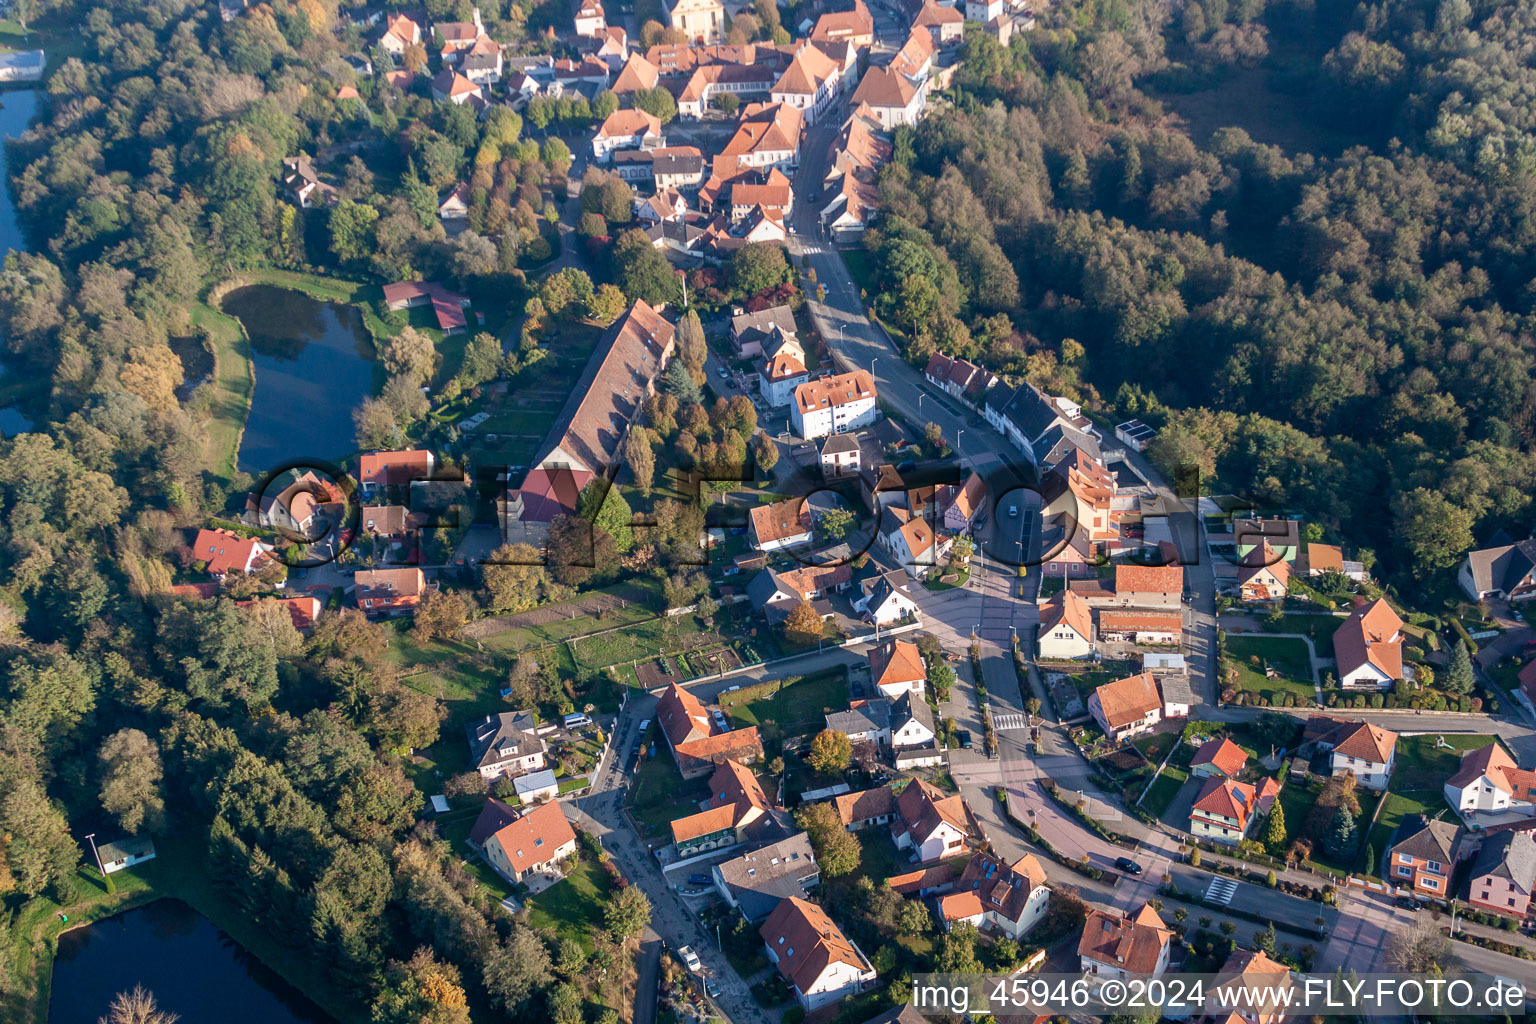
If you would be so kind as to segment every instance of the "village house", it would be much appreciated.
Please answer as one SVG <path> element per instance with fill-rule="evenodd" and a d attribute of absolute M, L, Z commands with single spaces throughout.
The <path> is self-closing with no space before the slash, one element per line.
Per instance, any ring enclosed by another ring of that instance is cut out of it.
<path fill-rule="evenodd" d="M 635 213 L 637 220 L 647 224 L 655 224 L 682 218 L 688 211 L 686 199 L 679 191 L 668 187 L 658 187 L 653 195 L 635 200 Z"/>
<path fill-rule="evenodd" d="M 724 33 L 725 9 L 720 0 L 672 0 L 664 6 L 668 25 L 679 30 L 692 43 L 711 44 L 723 41 Z"/>
<path fill-rule="evenodd" d="M 965 851 L 969 843 L 979 838 L 979 831 L 963 798 L 960 794 L 948 795 L 923 779 L 912 779 L 896 800 L 895 817 L 891 825 L 891 832 L 898 849 L 908 851 L 915 862 L 928 863 L 953 857 Z"/>
<path fill-rule="evenodd" d="M 335 205 L 340 199 L 340 189 L 322 180 L 307 156 L 301 155 L 283 159 L 282 184 L 296 205 L 303 209 Z"/>
<path fill-rule="evenodd" d="M 1502 543 L 1469 552 L 1458 571 L 1458 582 L 1471 599 L 1478 601 L 1494 598 L 1503 598 L 1512 602 L 1525 601 L 1536 596 L 1536 538 L 1529 538 L 1523 541 Z"/>
<path fill-rule="evenodd" d="M 1265 778 L 1256 786 L 1226 778 L 1212 777 L 1207 779 L 1192 804 L 1190 815 L 1190 831 L 1193 836 L 1233 845 L 1244 838 L 1255 821 L 1267 814 L 1279 792 L 1279 783 L 1272 778 Z"/>
<path fill-rule="evenodd" d="M 825 714 L 826 729 L 846 736 L 854 745 L 866 742 L 882 747 L 891 745 L 891 701 L 886 697 L 852 700 L 847 710 Z"/>
<path fill-rule="evenodd" d="M 840 795 L 834 798 L 833 805 L 845 829 L 851 833 L 891 822 L 896 812 L 896 798 L 890 786 L 882 786 L 877 788 Z"/>
<path fill-rule="evenodd" d="M 1148 671 L 1098 686 L 1088 698 L 1089 711 L 1110 741 L 1115 742 L 1150 731 L 1163 718 L 1163 704 L 1153 675 Z"/>
<path fill-rule="evenodd" d="M 978 473 L 972 471 L 961 486 L 955 490 L 944 511 L 943 525 L 946 530 L 956 534 L 969 534 L 973 524 L 983 509 L 987 493 L 987 486 Z"/>
<path fill-rule="evenodd" d="M 1388 880 L 1399 887 L 1412 889 L 1416 894 L 1443 901 L 1451 897 L 1450 883 L 1458 859 L 1462 831 L 1455 823 L 1421 817 L 1413 821 L 1404 821 L 1397 832 L 1401 838 L 1388 849 Z"/>
<path fill-rule="evenodd" d="M 1113 611 L 1106 609 L 1099 613 L 1098 627 L 1100 640 L 1106 642 L 1121 642 L 1144 646 L 1162 646 L 1177 645 L 1181 643 L 1183 625 L 1182 614 L 1177 612 L 1127 611 Z"/>
<path fill-rule="evenodd" d="M 1018 941 L 1043 919 L 1049 903 L 1050 892 L 1044 867 L 1033 854 L 1027 854 L 1010 865 L 990 853 L 978 852 L 970 860 L 949 894 L 942 897 L 938 902 L 940 916 L 947 931 L 962 921 Z"/>
<path fill-rule="evenodd" d="M 1115 566 L 1114 591 L 1110 602 L 1116 606 L 1174 611 L 1181 611 L 1183 592 L 1183 567 L 1178 565 L 1154 566 L 1119 564 Z"/>
<path fill-rule="evenodd" d="M 735 132 L 722 148 L 714 162 L 712 180 L 718 181 L 717 192 L 743 172 L 755 170 L 766 174 L 776 169 L 782 172 L 792 170 L 798 165 L 800 143 L 806 121 L 805 113 L 791 104 L 775 103 L 748 103 L 739 113 Z"/>
<path fill-rule="evenodd" d="M 439 282 L 400 282 L 383 286 L 383 293 L 388 310 L 396 311 L 427 305 L 431 307 L 439 328 L 449 335 L 464 333 L 468 325 L 466 311 L 470 304 L 469 298 L 450 291 Z"/>
<path fill-rule="evenodd" d="M 1113 979 L 1122 979 L 1133 976 L 1160 976 L 1167 970 L 1172 934 L 1149 903 L 1134 915 L 1120 911 L 1091 909 L 1085 920 L 1078 948 L 1081 970 L 1086 974 Z"/>
<path fill-rule="evenodd" d="M 760 825 L 773 825 L 772 816 L 773 804 L 750 769 L 728 757 L 716 767 L 710 779 L 711 797 L 700 812 L 672 821 L 670 826 L 675 850 L 680 860 L 734 846 L 746 841 L 751 830 Z"/>
<path fill-rule="evenodd" d="M 1074 592 L 1063 590 L 1051 596 L 1040 608 L 1040 620 L 1037 635 L 1038 655 L 1039 659 L 1079 659 L 1089 657 L 1094 651 L 1094 636 L 1091 612 L 1085 600 Z"/>
<path fill-rule="evenodd" d="M 868 654 L 871 681 L 876 690 L 884 696 L 894 699 L 907 692 L 922 699 L 927 678 L 926 667 L 915 643 L 899 639 L 893 639 L 871 648 Z"/>
<path fill-rule="evenodd" d="M 964 14 L 954 6 L 944 6 L 932 0 L 926 0 L 913 23 L 914 28 L 925 28 L 930 32 L 934 44 L 941 47 L 959 40 L 963 34 Z"/>
<path fill-rule="evenodd" d="M 810 889 L 819 884 L 819 871 L 808 836 L 801 832 L 790 837 L 711 865 L 711 876 L 716 890 L 729 906 L 739 910 L 750 923 L 766 918 L 783 898 L 806 896 Z"/>
<path fill-rule="evenodd" d="M 593 137 L 591 145 L 594 159 L 600 163 L 608 163 L 615 151 L 633 149 L 654 150 L 666 146 L 660 119 L 644 110 L 632 109 L 616 110 L 605 119 Z"/>
<path fill-rule="evenodd" d="M 915 748 L 927 748 L 934 744 L 937 736 L 937 729 L 932 709 L 922 695 L 906 692 L 892 701 L 890 707 L 890 745 L 900 760 L 901 752 Z"/>
<path fill-rule="evenodd" d="M 803 601 L 810 604 L 824 619 L 835 614 L 826 595 L 848 589 L 853 573 L 847 564 L 835 565 L 802 565 L 792 570 L 767 569 L 758 574 L 747 587 L 748 598 L 772 626 L 781 623 L 796 604 Z"/>
<path fill-rule="evenodd" d="M 558 802 L 545 802 L 523 813 L 492 797 L 487 802 L 469 835 L 469 846 L 479 849 L 489 864 L 502 876 L 515 883 L 519 883 L 536 874 L 562 875 L 562 864 L 576 853 L 576 836 Z"/>
<path fill-rule="evenodd" d="M 835 433 L 845 433 L 870 424 L 879 418 L 876 389 L 872 376 L 866 370 L 856 370 L 848 373 L 811 380 L 795 388 L 790 420 L 793 433 L 803 439 L 812 440 Z"/>
<path fill-rule="evenodd" d="M 1026 383 L 1017 388 L 1000 385 L 987 391 L 982 407 L 983 417 L 1033 465 L 1052 465 L 1051 460 L 1040 456 L 1058 449 L 1055 433 L 1072 438 L 1077 445 L 1087 447 L 1096 458 L 1099 454 L 1096 431 L 1091 420 L 1084 415 L 1079 404 L 1064 397 L 1046 395 L 1031 384 Z"/>
<path fill-rule="evenodd" d="M 438 216 L 447 226 L 449 222 L 458 222 L 467 220 L 469 212 L 469 204 L 470 192 L 466 182 L 458 182 L 438 205 Z"/>
<path fill-rule="evenodd" d="M 932 571 L 946 562 L 954 546 L 954 538 L 936 532 L 931 524 L 922 518 L 909 517 L 905 511 L 894 506 L 887 510 L 891 526 L 880 538 L 881 543 L 891 554 L 894 560 L 914 579 L 926 579 Z"/>
<path fill-rule="evenodd" d="M 546 750 L 544 741 L 537 735 L 534 716 L 528 711 L 494 713 L 466 726 L 470 751 L 470 765 L 489 782 L 504 776 L 512 778 L 546 767 Z"/>
<path fill-rule="evenodd" d="M 833 434 L 824 440 L 820 450 L 820 465 L 824 479 L 832 480 L 858 475 L 862 462 L 862 448 L 857 438 L 847 434 Z"/>
<path fill-rule="evenodd" d="M 1513 812 L 1529 814 L 1536 810 L 1536 773 L 1522 768 L 1497 740 L 1488 745 L 1463 755 L 1459 770 L 1443 785 L 1445 798 L 1467 822 L 1479 815 L 1503 815 Z"/>
<path fill-rule="evenodd" d="M 1386 789 L 1394 764 L 1398 734 L 1362 721 L 1350 721 L 1315 715 L 1308 718 L 1303 740 L 1314 744 L 1314 749 L 1329 753 L 1329 767 L 1332 775 L 1353 774 L 1360 786 L 1379 791 Z"/>
<path fill-rule="evenodd" d="M 873 986 L 877 979 L 876 971 L 856 944 L 850 941 L 818 905 L 797 897 L 782 899 L 760 928 L 769 960 L 774 964 L 800 1004 L 808 1013 Z"/>
<path fill-rule="evenodd" d="M 930 79 L 916 83 L 898 71 L 871 65 L 865 72 L 853 96 L 852 103 L 881 125 L 884 130 L 891 131 L 900 126 L 915 127 L 925 111 Z"/>
<path fill-rule="evenodd" d="M 1215 738 L 1207 741 L 1200 746 L 1190 762 L 1189 773 L 1196 778 L 1220 778 L 1236 780 L 1240 777 L 1247 762 L 1247 753 L 1229 738 Z"/>
<path fill-rule="evenodd" d="M 1368 579 L 1364 564 L 1358 561 L 1349 561 L 1345 559 L 1343 549 L 1336 545 L 1308 543 L 1298 561 L 1298 567 L 1308 576 L 1319 576 L 1335 573 L 1357 582 L 1363 582 Z"/>
<path fill-rule="evenodd" d="M 763 757 L 763 750 L 756 726 L 732 731 L 720 731 L 697 697 L 674 682 L 665 691 L 657 704 L 656 719 L 684 779 L 698 778 L 710 773 L 728 759 L 748 766 Z"/>
<path fill-rule="evenodd" d="M 384 29 L 379 41 L 380 48 L 397 57 L 401 56 L 408 47 L 422 44 L 422 34 L 420 26 L 410 18 L 400 13 L 387 16 Z"/>
<path fill-rule="evenodd" d="M 480 35 L 463 55 L 459 63 L 460 71 L 465 77 L 478 86 L 494 85 L 500 82 L 504 67 L 504 59 L 501 45 L 485 35 Z"/>
<path fill-rule="evenodd" d="M 605 12 L 600 0 L 578 0 L 573 20 L 575 33 L 580 37 L 596 37 L 603 34 L 607 27 Z"/>
<path fill-rule="evenodd" d="M 616 468 L 627 432 L 675 350 L 675 326 L 645 301 L 638 299 L 604 332 L 579 379 L 549 429 L 528 472 L 518 488 L 510 488 L 499 512 L 504 537 L 541 543 L 556 516 L 574 514 L 581 491 L 596 479 L 605 479 Z"/>
<path fill-rule="evenodd" d="M 444 64 L 451 65 L 472 48 L 476 39 L 484 33 L 478 6 L 471 9 L 472 20 L 468 22 L 448 21 L 436 21 L 431 25 L 432 34 L 443 41 L 439 55 Z"/>
<path fill-rule="evenodd" d="M 452 68 L 445 68 L 432 79 L 431 90 L 435 100 L 456 105 L 473 104 L 477 109 L 485 105 L 484 93 L 481 86 Z"/>
<path fill-rule="evenodd" d="M 1473 860 L 1467 885 L 1467 903 L 1473 908 L 1523 920 L 1529 911 L 1532 895 L 1536 888 L 1536 841 L 1529 832 L 1511 830 L 1498 833 L 1486 839 Z"/>
<path fill-rule="evenodd" d="M 1242 557 L 1237 573 L 1237 585 L 1240 598 L 1246 602 L 1271 602 L 1283 600 L 1288 591 L 1291 569 L 1290 564 L 1265 540 L 1261 545 Z"/>
<path fill-rule="evenodd" d="M 419 603 L 427 587 L 422 570 L 418 568 L 359 570 L 354 577 L 354 598 L 357 607 L 369 615 L 394 615 L 414 609 Z"/>
<path fill-rule="evenodd" d="M 739 359 L 772 355 L 788 342 L 793 341 L 795 349 L 803 359 L 804 352 L 796 339 L 798 331 L 791 308 L 785 304 L 766 308 L 756 312 L 736 310 L 730 322 L 729 335 L 734 351 Z"/>
<path fill-rule="evenodd" d="M 813 43 L 844 42 L 855 47 L 867 47 L 874 43 L 874 19 L 863 0 L 855 0 L 853 10 L 825 13 L 819 17 L 809 36 Z"/>
<path fill-rule="evenodd" d="M 204 529 L 198 531 L 193 543 L 193 554 L 196 561 L 205 563 L 206 571 L 216 578 L 221 579 L 231 572 L 244 573 L 252 572 L 266 560 L 271 549 L 256 538 L 244 538 L 226 529 Z"/>
<path fill-rule="evenodd" d="M 1208 990 L 1204 1006 L 1206 1020 L 1223 1024 L 1279 1024 L 1284 1020 L 1290 1000 L 1285 991 L 1290 987 L 1289 968 L 1275 961 L 1262 951 L 1234 950 L 1225 962 Z"/>
<path fill-rule="evenodd" d="M 886 628 L 906 620 L 916 621 L 919 617 L 919 607 L 909 594 L 910 577 L 900 570 L 887 573 L 877 573 L 866 576 L 859 581 L 859 592 L 852 602 L 854 610 L 862 615 L 864 620 L 880 628 Z"/>
<path fill-rule="evenodd" d="M 839 87 L 842 77 L 842 67 L 814 43 L 806 41 L 796 49 L 789 63 L 771 89 L 771 101 L 801 111 L 806 127 L 814 126 L 829 109 L 841 94 Z"/>
<path fill-rule="evenodd" d="M 767 552 L 781 550 L 811 544 L 813 537 L 813 518 L 810 504 L 803 498 L 791 498 L 783 501 L 753 507 L 749 513 L 748 534 L 751 545 L 756 550 Z"/>
<path fill-rule="evenodd" d="M 1240 565 L 1256 557 L 1266 544 L 1270 547 L 1273 559 L 1294 563 L 1301 552 L 1300 535 L 1301 524 L 1298 520 L 1289 518 L 1261 518 L 1249 516 L 1241 516 L 1232 521 L 1233 542 Z"/>
<path fill-rule="evenodd" d="M 1334 633 L 1332 642 L 1337 666 L 1338 683 L 1345 689 L 1360 690 L 1382 690 L 1390 688 L 1395 680 L 1404 677 L 1402 620 L 1383 597 L 1372 602 L 1358 604 Z"/>

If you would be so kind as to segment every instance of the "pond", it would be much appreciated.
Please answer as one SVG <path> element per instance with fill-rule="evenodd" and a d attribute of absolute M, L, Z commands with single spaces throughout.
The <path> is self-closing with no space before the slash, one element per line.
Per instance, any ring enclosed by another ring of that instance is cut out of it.
<path fill-rule="evenodd" d="M 355 449 L 353 411 L 372 391 L 374 351 L 356 310 L 349 305 L 322 302 L 290 289 L 259 285 L 232 290 L 222 301 L 223 311 L 240 319 L 251 341 L 255 380 L 252 403 L 238 454 L 239 469 L 258 476 L 289 461 L 304 457 L 334 459 Z"/>
<path fill-rule="evenodd" d="M 20 137 L 25 131 L 36 111 L 38 95 L 35 90 L 19 90 L 0 93 L 0 135 L 7 139 Z M 26 245 L 18 226 L 8 184 L 9 176 L 7 167 L 6 184 L 0 187 L 0 251 L 25 250 Z M 32 429 L 32 420 L 14 407 L 0 408 L 0 433 L 10 436 Z M 6 367 L 0 362 L 0 380 L 8 373 Z"/>
<path fill-rule="evenodd" d="M 161 1009 L 179 1014 L 183 1021 L 218 1021 L 222 1024 L 334 1024 L 333 1019 L 184 902 L 164 899 L 61 935 L 52 977 L 48 1024 L 95 1024 L 115 996 L 140 984 L 154 995 Z"/>

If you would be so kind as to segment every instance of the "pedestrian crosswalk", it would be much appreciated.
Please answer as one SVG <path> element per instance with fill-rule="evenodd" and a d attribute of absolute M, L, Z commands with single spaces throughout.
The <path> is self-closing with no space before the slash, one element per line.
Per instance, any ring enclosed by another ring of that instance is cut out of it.
<path fill-rule="evenodd" d="M 1025 716 L 1015 713 L 995 714 L 993 718 L 993 726 L 995 730 L 1000 731 L 1024 728 L 1026 724 Z"/>
<path fill-rule="evenodd" d="M 802 253 L 807 254 L 819 254 L 825 251 L 821 246 L 814 244 L 802 244 L 800 248 Z"/>
<path fill-rule="evenodd" d="M 1215 876 L 1210 883 L 1204 897 L 1205 902 L 1223 905 L 1228 905 L 1235 894 L 1237 889 L 1237 883 L 1230 879 Z"/>

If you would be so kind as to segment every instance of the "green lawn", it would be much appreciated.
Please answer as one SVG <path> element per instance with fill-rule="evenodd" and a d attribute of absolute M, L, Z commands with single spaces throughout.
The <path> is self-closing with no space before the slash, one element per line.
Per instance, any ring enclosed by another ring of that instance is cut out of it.
<path fill-rule="evenodd" d="M 604 927 L 605 911 L 613 882 L 603 866 L 584 856 L 571 869 L 566 878 L 528 900 L 529 922 L 535 927 L 549 929 L 561 937 L 577 941 L 589 955 L 596 948 L 592 937 Z"/>
<path fill-rule="evenodd" d="M 1305 644 L 1298 639 L 1245 634 L 1229 634 L 1225 641 L 1230 664 L 1237 668 L 1239 689 L 1262 694 L 1271 702 L 1289 692 L 1309 704 L 1316 698 Z M 1268 678 L 1262 670 L 1265 665 L 1280 673 L 1277 678 Z M 1260 658 L 1260 666 L 1256 668 L 1249 660 L 1254 657 Z"/>
<path fill-rule="evenodd" d="M 720 695 L 718 702 L 735 728 L 773 724 L 781 735 L 797 735 L 807 731 L 818 731 L 824 724 L 825 712 L 846 709 L 850 698 L 846 667 L 837 667 L 805 676 L 770 682 Z"/>
<path fill-rule="evenodd" d="M 1374 876 L 1378 873 L 1381 858 L 1386 852 L 1392 837 L 1402 821 L 1413 819 L 1423 813 L 1433 817 L 1436 812 L 1448 807 L 1441 790 L 1405 793 L 1391 792 L 1387 794 L 1377 821 L 1370 834 L 1369 841 L 1374 853 L 1375 863 L 1367 865 L 1362 862 L 1361 868 Z M 1448 815 L 1446 820 L 1455 820 L 1454 815 Z"/>
<path fill-rule="evenodd" d="M 1440 792 L 1444 782 L 1458 769 L 1462 755 L 1466 752 L 1479 749 L 1494 741 L 1494 737 L 1487 735 L 1451 734 L 1443 735 L 1429 734 L 1409 737 L 1400 737 L 1396 750 L 1396 763 L 1389 788 L 1393 793 Z M 1443 738 L 1449 749 L 1436 747 L 1437 738 Z"/>
<path fill-rule="evenodd" d="M 649 742 L 656 748 L 654 757 L 646 756 L 632 776 L 630 808 L 635 819 L 648 830 L 649 836 L 670 840 L 670 821 L 699 812 L 701 802 L 709 798 L 710 792 L 706 778 L 683 780 L 658 730 L 653 728 Z"/>
<path fill-rule="evenodd" d="M 254 376 L 247 339 L 237 320 L 201 303 L 191 305 L 191 319 L 194 324 L 207 329 L 214 357 L 214 374 L 209 390 L 211 398 L 207 411 L 208 419 L 202 424 L 204 465 L 213 478 L 227 482 L 234 476 L 239 443 L 248 415 L 254 389 Z"/>
<path fill-rule="evenodd" d="M 1332 637 L 1345 618 L 1339 616 L 1286 613 L 1281 616 L 1280 626 L 1270 629 L 1267 620 L 1263 620 L 1266 629 L 1278 633 L 1292 633 L 1308 635 L 1312 640 L 1319 656 L 1328 657 L 1332 650 Z"/>
<path fill-rule="evenodd" d="M 1142 808 L 1154 816 L 1161 818 L 1172 804 L 1180 789 L 1188 778 L 1188 774 L 1182 769 L 1169 765 L 1152 785 L 1142 800 Z"/>

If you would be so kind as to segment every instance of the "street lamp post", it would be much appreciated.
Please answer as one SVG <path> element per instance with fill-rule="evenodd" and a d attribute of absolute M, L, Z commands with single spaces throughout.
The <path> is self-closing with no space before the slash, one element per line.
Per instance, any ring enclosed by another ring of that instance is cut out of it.
<path fill-rule="evenodd" d="M 90 844 L 93 853 L 93 857 L 103 880 L 104 886 L 109 894 L 113 892 L 115 887 L 111 880 L 105 871 L 100 858 L 99 851 L 95 842 L 95 832 L 85 837 Z"/>

